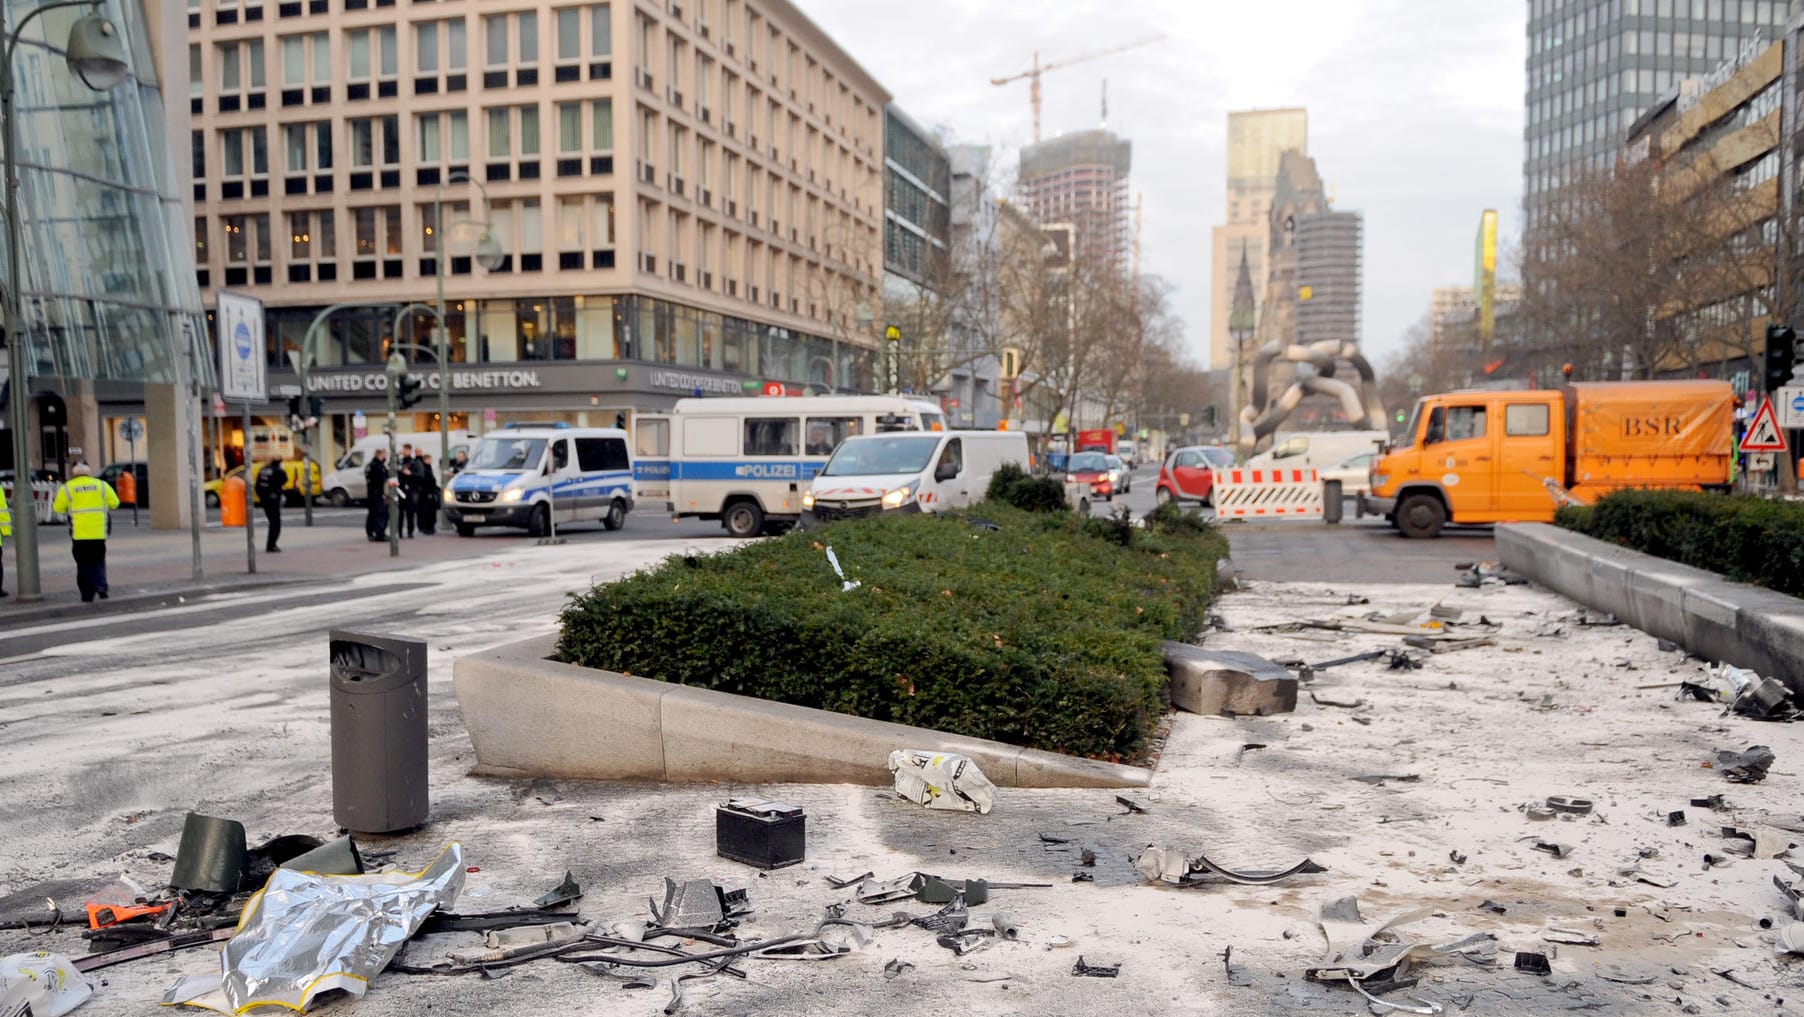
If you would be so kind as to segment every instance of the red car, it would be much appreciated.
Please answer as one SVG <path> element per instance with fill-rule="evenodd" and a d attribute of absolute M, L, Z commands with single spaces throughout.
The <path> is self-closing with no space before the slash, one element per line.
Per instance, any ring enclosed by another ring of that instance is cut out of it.
<path fill-rule="evenodd" d="M 1066 479 L 1068 483 L 1088 483 L 1093 494 L 1111 502 L 1114 493 L 1106 454 L 1101 452 L 1080 452 L 1070 455 L 1065 464 Z"/>
<path fill-rule="evenodd" d="M 1158 480 L 1156 497 L 1159 505 L 1190 500 L 1207 505 L 1212 504 L 1214 471 L 1234 465 L 1234 454 L 1222 446 L 1207 445 L 1181 447 L 1170 452 L 1162 466 Z"/>

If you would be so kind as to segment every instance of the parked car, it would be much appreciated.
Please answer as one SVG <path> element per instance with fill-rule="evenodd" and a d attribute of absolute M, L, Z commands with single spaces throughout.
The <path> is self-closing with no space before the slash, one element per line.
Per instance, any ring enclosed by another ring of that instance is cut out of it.
<path fill-rule="evenodd" d="M 149 505 L 149 488 L 148 463 L 144 461 L 125 462 L 109 463 L 97 476 L 117 490 L 119 486 L 119 477 L 129 469 L 134 475 L 136 506 L 146 509 Z"/>
<path fill-rule="evenodd" d="M 1065 464 L 1064 471 L 1068 483 L 1088 483 L 1093 495 L 1112 502 L 1114 491 L 1107 454 L 1100 452 L 1080 452 L 1070 455 Z"/>
<path fill-rule="evenodd" d="M 1215 471 L 1234 465 L 1234 454 L 1226 448 L 1218 445 L 1182 446 L 1171 451 L 1162 465 L 1157 483 L 1156 499 L 1160 505 L 1174 502 L 1195 501 L 1211 506 Z"/>
<path fill-rule="evenodd" d="M 1131 493 L 1131 466 L 1124 461 L 1119 455 L 1110 455 L 1106 457 L 1109 466 L 1111 483 L 1114 491 L 1124 494 Z"/>
<path fill-rule="evenodd" d="M 1362 453 L 1349 457 L 1333 467 L 1319 471 L 1318 477 L 1322 481 L 1337 480 L 1341 481 L 1343 497 L 1350 497 L 1370 492 L 1370 474 L 1372 466 L 1377 457 L 1376 451 Z"/>
<path fill-rule="evenodd" d="M 285 473 L 284 498 L 285 504 L 292 505 L 300 504 L 305 500 L 299 484 L 301 462 L 297 460 L 284 460 L 283 465 Z M 207 481 L 203 489 L 206 506 L 210 508 L 218 508 L 221 503 L 220 493 L 225 479 L 242 476 L 244 472 L 244 466 L 230 468 L 223 477 Z M 310 462 L 315 500 L 320 501 L 323 495 L 322 477 L 318 462 Z M 252 483 L 254 504 L 261 504 L 255 494 L 253 473 L 248 483 Z M 259 463 L 257 469 L 262 469 Z"/>

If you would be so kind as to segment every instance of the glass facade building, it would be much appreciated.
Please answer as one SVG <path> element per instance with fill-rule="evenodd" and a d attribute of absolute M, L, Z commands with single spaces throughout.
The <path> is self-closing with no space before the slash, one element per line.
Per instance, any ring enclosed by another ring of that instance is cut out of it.
<path fill-rule="evenodd" d="M 1561 187 L 1583 172 L 1606 168 L 1615 162 L 1632 123 L 1683 80 L 1706 75 L 1750 45 L 1777 40 L 1784 26 L 1789 6 L 1786 0 L 1528 0 L 1524 167 L 1527 225 L 1532 229 Z"/>
<path fill-rule="evenodd" d="M 50 11 L 26 23 L 13 57 L 14 123 L 23 250 L 21 316 L 32 390 L 67 392 L 76 380 L 175 383 L 183 374 L 178 359 L 187 348 L 201 352 L 196 364 L 207 371 L 200 298 L 187 239 L 181 192 L 170 157 L 162 92 L 154 52 L 159 39 L 140 0 L 128 0 L 105 8 L 127 45 L 132 74 L 111 92 L 92 92 L 68 70 L 63 46 L 73 21 L 88 11 L 80 6 Z M 38 5 L 29 0 L 4 3 L 6 37 Z"/>

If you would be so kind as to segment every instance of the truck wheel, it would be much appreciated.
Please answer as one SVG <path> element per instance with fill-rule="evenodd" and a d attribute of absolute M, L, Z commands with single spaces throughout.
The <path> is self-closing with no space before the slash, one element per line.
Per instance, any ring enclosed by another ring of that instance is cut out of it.
<path fill-rule="evenodd" d="M 626 511 L 623 501 L 616 499 L 611 501 L 607 512 L 601 520 L 605 529 L 610 531 L 619 530 L 624 523 Z"/>
<path fill-rule="evenodd" d="M 1163 487 L 1158 487 L 1156 494 L 1156 501 L 1159 506 L 1165 506 L 1171 504 L 1175 499 L 1170 489 Z"/>
<path fill-rule="evenodd" d="M 729 536 L 737 538 L 749 538 L 759 535 L 763 528 L 764 513 L 756 503 L 749 501 L 739 501 L 727 508 L 722 517 L 723 524 Z"/>
<path fill-rule="evenodd" d="M 477 528 L 473 525 L 465 523 L 456 523 L 455 529 L 458 536 L 466 538 L 473 537 Z"/>
<path fill-rule="evenodd" d="M 1447 521 L 1447 512 L 1441 501 L 1435 495 L 1417 494 L 1406 497 L 1398 506 L 1396 513 L 1396 524 L 1404 536 L 1414 539 L 1426 539 L 1438 536 Z"/>
<path fill-rule="evenodd" d="M 335 488 L 327 495 L 327 499 L 333 507 L 340 508 L 348 507 L 351 503 L 351 499 L 346 490 L 341 488 Z"/>
<path fill-rule="evenodd" d="M 534 537 L 541 538 L 549 535 L 550 523 L 550 515 L 548 507 L 541 503 L 533 509 L 529 517 L 528 534 Z"/>

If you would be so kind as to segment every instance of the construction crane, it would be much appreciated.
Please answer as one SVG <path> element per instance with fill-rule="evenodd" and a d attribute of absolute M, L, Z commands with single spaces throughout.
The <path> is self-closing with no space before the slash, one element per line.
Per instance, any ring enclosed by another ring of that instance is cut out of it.
<path fill-rule="evenodd" d="M 1030 94 L 1033 116 L 1033 139 L 1036 144 L 1041 140 L 1041 119 L 1042 97 L 1040 77 L 1045 72 L 1060 69 L 1161 41 L 1166 36 L 1158 34 L 1113 47 L 1089 52 L 1041 65 L 1038 50 L 1033 54 L 1033 65 L 1029 70 L 1006 76 L 991 79 L 991 85 L 1002 86 L 1027 77 L 1030 81 Z"/>

